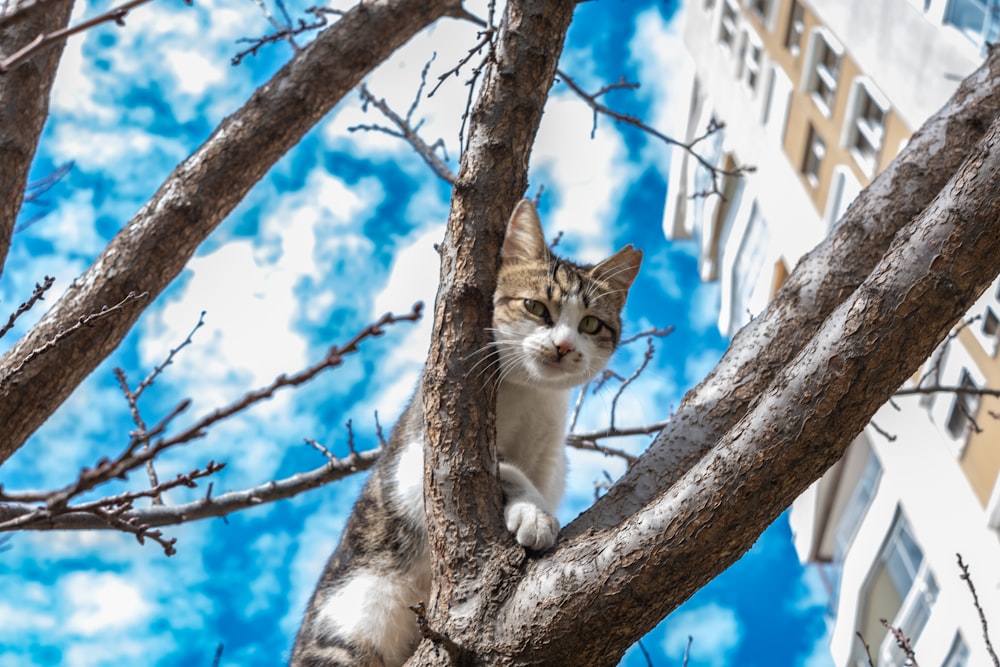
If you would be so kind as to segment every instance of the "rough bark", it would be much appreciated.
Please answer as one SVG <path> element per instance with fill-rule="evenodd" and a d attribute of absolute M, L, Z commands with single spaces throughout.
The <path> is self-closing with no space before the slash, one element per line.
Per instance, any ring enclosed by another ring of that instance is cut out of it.
<path fill-rule="evenodd" d="M 31 331 L 0 359 L 0 422 L 5 426 L 0 438 L 0 463 L 8 459 L 100 362 L 120 343 L 147 304 L 174 279 L 200 244 L 268 170 L 286 152 L 368 73 L 422 28 L 444 15 L 459 15 L 462 10 L 457 0 L 381 0 L 359 4 L 324 32 L 255 93 L 240 110 L 225 119 L 206 142 L 168 177 L 162 186 Z M 148 299 L 138 301 L 91 328 L 83 328 L 45 354 L 34 356 L 12 379 L 9 373 L 39 348 L 83 317 L 121 301 L 129 292 L 148 293 Z"/>
<path fill-rule="evenodd" d="M 16 219 L 22 205 L 29 170 L 37 148 L 38 141 L 48 115 L 50 93 L 64 45 L 60 44 L 43 51 L 5 75 L 0 76 L 0 194 L 0 276 L 8 255 Z M 60 29 L 67 25 L 73 5 L 73 0 L 54 0 L 46 3 L 18 9 L 0 19 L 0 59 L 22 48 L 39 34 Z"/>
<path fill-rule="evenodd" d="M 455 645 L 464 645 L 481 632 L 480 620 L 492 617 L 503 596 L 500 590 L 512 581 L 504 574 L 523 560 L 523 549 L 515 545 L 503 526 L 494 445 L 494 400 L 468 371 L 490 340 L 491 304 L 499 261 L 499 249 L 508 216 L 527 189 L 528 159 L 576 2 L 565 0 L 528 0 L 508 2 L 478 100 L 471 112 L 469 142 L 453 189 L 451 211 L 441 251 L 440 283 L 435 308 L 434 332 L 423 382 L 427 443 L 425 462 L 426 497 L 434 577 L 429 620 L 434 628 L 444 628 Z M 425 642 L 412 664 L 447 664 L 452 657 Z"/>

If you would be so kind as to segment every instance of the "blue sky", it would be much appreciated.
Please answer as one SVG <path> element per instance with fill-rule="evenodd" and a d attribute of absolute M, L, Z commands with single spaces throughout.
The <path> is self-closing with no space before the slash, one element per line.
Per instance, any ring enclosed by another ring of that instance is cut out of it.
<path fill-rule="evenodd" d="M 130 335 L 0 472 L 0 482 L 11 490 L 65 485 L 83 467 L 124 447 L 132 421 L 111 369 L 122 366 L 135 383 L 183 340 L 205 310 L 205 325 L 143 399 L 143 413 L 155 421 L 185 397 L 193 399 L 192 418 L 319 358 L 330 344 L 344 340 L 385 311 L 406 312 L 415 300 L 433 301 L 438 262 L 431 245 L 441 238 L 449 191 L 402 142 L 382 134 L 348 131 L 352 125 L 379 121 L 351 94 L 269 173 L 211 237 L 165 294 L 145 312 Z M 168 559 L 157 546 L 114 533 L 18 533 L 0 555 L 0 665 L 210 665 L 218 643 L 224 644 L 223 666 L 279 665 L 287 656 L 300 614 L 363 481 L 359 476 L 295 498 L 220 519 L 165 529 L 178 539 L 178 554 Z M 55 293 L 65 289 L 183 159 L 291 55 L 287 44 L 274 45 L 235 69 L 229 65 L 238 39 L 271 30 L 254 1 L 208 0 L 192 6 L 159 0 L 130 14 L 125 28 L 103 26 L 69 41 L 53 95 L 52 111 L 31 175 L 38 180 L 69 160 L 75 167 L 38 205 L 26 205 L 20 220 L 40 218 L 17 233 L 0 286 L 0 312 L 13 310 L 44 274 L 56 276 Z M 715 327 L 719 289 L 698 282 L 694 244 L 666 243 L 661 230 L 669 149 L 603 118 L 591 140 L 591 111 L 563 85 L 555 84 L 531 160 L 531 194 L 544 185 L 541 213 L 549 235 L 564 231 L 561 252 L 584 261 L 597 260 L 629 241 L 644 249 L 645 261 L 628 303 L 626 332 L 672 325 L 649 369 L 619 401 L 617 424 L 641 424 L 663 419 L 711 368 L 727 345 Z M 302 442 L 310 437 L 343 454 L 349 418 L 360 447 L 375 443 L 374 412 L 391 425 L 411 392 L 428 344 L 430 321 L 395 327 L 336 371 L 216 428 L 203 440 L 172 452 L 158 465 L 162 478 L 220 459 L 229 464 L 214 480 L 215 492 L 243 488 L 320 465 L 319 454 Z M 654 630 L 642 643 L 656 666 L 680 665 L 688 635 L 694 636 L 689 666 L 825 667 L 824 593 L 815 573 L 797 565 L 786 520 L 781 517 L 745 557 Z M 590 91 L 623 76 L 643 83 L 638 91 L 612 93 L 607 100 L 667 130 L 671 106 L 685 100 L 671 88 L 681 53 L 676 6 L 670 2 L 581 3 L 560 66 Z M 475 41 L 475 27 L 447 20 L 416 38 L 367 80 L 373 93 L 405 111 L 415 93 L 423 64 L 436 51 L 431 77 L 451 67 Z M 444 138 L 455 170 L 458 128 L 467 90 L 454 77 L 417 110 L 427 139 Z M 571 451 L 571 476 L 560 518 L 567 523 L 591 501 L 595 481 L 622 474 L 620 461 Z M 591 397 L 579 429 L 605 425 L 611 393 Z M 620 350 L 612 365 L 628 375 L 642 357 L 642 345 Z M 110 3 L 79 1 L 77 19 L 105 11 Z M 31 312 L 2 343 L 9 346 L 42 312 Z M 646 665 L 646 658 L 634 647 L 622 664 Z M 170 492 L 167 502 L 180 502 L 204 491 Z M 639 452 L 647 440 L 640 438 L 620 445 Z M 313 3 L 289 2 L 294 17 Z"/>

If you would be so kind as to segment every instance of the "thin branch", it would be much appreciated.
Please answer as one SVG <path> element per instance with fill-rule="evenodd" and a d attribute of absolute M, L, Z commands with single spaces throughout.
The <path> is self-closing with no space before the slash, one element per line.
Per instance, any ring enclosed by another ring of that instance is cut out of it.
<path fill-rule="evenodd" d="M 315 16 L 315 21 L 309 23 L 299 18 L 297 27 L 283 26 L 279 23 L 265 10 L 265 15 L 279 31 L 275 33 L 257 38 L 240 38 L 236 43 L 250 43 L 252 46 L 236 54 L 230 61 L 232 66 L 239 66 L 247 56 L 255 56 L 266 45 L 282 41 L 287 39 L 297 53 L 300 49 L 294 41 L 294 36 L 313 30 L 318 30 L 327 26 L 328 22 L 327 15 L 333 15 L 342 16 L 345 12 L 341 10 L 322 7 L 312 7 L 304 11 Z M 259 0 L 255 0 L 260 4 Z"/>
<path fill-rule="evenodd" d="M 37 203 L 41 196 L 47 192 L 72 170 L 75 164 L 72 160 L 58 166 L 50 173 L 39 180 L 28 183 L 25 190 L 24 203 Z"/>
<path fill-rule="evenodd" d="M 123 309 L 133 302 L 146 298 L 149 294 L 145 292 L 139 294 L 133 291 L 118 303 L 109 307 L 105 306 L 99 311 L 79 318 L 75 324 L 65 329 L 61 330 L 44 344 L 28 353 L 24 358 L 5 375 L 0 378 L 0 391 L 9 383 L 16 382 L 16 376 L 22 371 L 24 367 L 43 354 L 55 347 L 61 342 L 82 328 L 92 326 L 94 322 Z"/>
<path fill-rule="evenodd" d="M 905 636 L 901 628 L 893 627 L 886 619 L 882 618 L 880 622 L 893 636 L 899 649 L 902 650 L 907 660 L 906 665 L 909 667 L 919 667 L 915 655 L 910 639 Z"/>
<path fill-rule="evenodd" d="M 44 300 L 44 294 L 51 288 L 55 281 L 54 277 L 49 276 L 45 276 L 42 283 L 36 283 L 32 295 L 26 301 L 19 305 L 15 312 L 11 314 L 8 321 L 0 330 L 0 339 L 12 329 L 17 319 L 23 314 L 28 311 L 39 301 Z"/>
<path fill-rule="evenodd" d="M 417 321 L 421 316 L 423 306 L 422 302 L 416 302 L 408 314 L 400 316 L 388 312 L 374 323 L 366 327 L 343 346 L 332 346 L 321 361 L 291 376 L 282 374 L 275 378 L 269 386 L 249 392 L 229 405 L 218 409 L 200 419 L 193 425 L 167 440 L 155 444 L 160 449 L 179 444 L 201 437 L 209 427 L 264 400 L 271 398 L 280 389 L 304 384 L 326 369 L 337 367 L 342 363 L 344 357 L 357 351 L 361 342 L 368 338 L 384 335 L 386 326 L 404 321 Z"/>
<path fill-rule="evenodd" d="M 133 522 L 148 528 L 179 524 L 212 517 L 223 517 L 237 511 L 291 497 L 368 469 L 376 462 L 383 449 L 377 448 L 359 453 L 354 457 L 327 462 L 320 467 L 279 480 L 273 480 L 248 489 L 230 492 L 217 496 L 206 495 L 199 499 L 185 504 L 155 506 L 122 512 L 120 519 Z M 0 531 L 19 530 L 97 530 L 114 528 L 91 513 L 75 511 L 72 506 L 58 516 L 36 517 L 32 522 L 12 528 L 9 523 L 35 510 L 30 505 L 16 504 L 0 504 Z"/>
<path fill-rule="evenodd" d="M 151 0 L 129 0 L 121 5 L 95 17 L 53 32 L 40 34 L 26 45 L 0 62 L 0 75 L 5 75 L 15 67 L 25 61 L 35 53 L 54 44 L 65 40 L 72 35 L 82 32 L 101 24 L 113 22 L 119 26 L 124 26 L 127 14 L 133 9 Z M 184 0 L 185 4 L 191 5 L 192 0 Z"/>
<path fill-rule="evenodd" d="M 622 79 L 617 83 L 606 85 L 593 94 L 585 92 L 574 79 L 561 70 L 557 70 L 557 76 L 593 110 L 593 122 L 591 137 L 595 136 L 598 115 L 603 114 L 618 122 L 632 126 L 669 145 L 676 146 L 685 150 L 712 174 L 713 186 L 711 190 L 697 195 L 702 196 L 713 194 L 723 195 L 718 180 L 718 176 L 737 177 L 755 171 L 755 167 L 748 165 L 739 166 L 728 170 L 710 162 L 695 150 L 697 144 L 724 128 L 723 124 L 715 122 L 711 123 L 705 133 L 687 142 L 680 141 L 669 136 L 650 126 L 634 115 L 617 112 L 599 101 L 599 98 L 614 90 L 639 88 L 639 83 L 630 83 Z"/>
<path fill-rule="evenodd" d="M 875 667 L 871 654 L 869 644 L 865 640 L 862 634 L 859 631 L 855 633 L 858 639 L 861 643 L 864 648 L 867 659 L 868 665 L 870 667 Z"/>
<path fill-rule="evenodd" d="M 887 439 L 888 442 L 893 442 L 897 440 L 897 436 L 889 433 L 883 429 L 873 420 L 868 423 L 877 433 Z"/>
<path fill-rule="evenodd" d="M 366 107 L 370 104 L 376 108 L 397 127 L 398 131 L 381 125 L 357 125 L 349 127 L 348 131 L 352 132 L 363 130 L 380 132 L 403 139 L 409 143 L 436 175 L 450 184 L 454 184 L 456 177 L 447 165 L 437 154 L 437 149 L 445 150 L 443 139 L 439 139 L 432 144 L 427 144 L 418 133 L 419 126 L 414 128 L 411 123 L 411 117 L 416 105 L 416 100 L 411 106 L 406 118 L 401 117 L 389 107 L 385 99 L 376 98 L 370 91 L 365 84 L 360 84 L 359 91 Z M 422 75 L 421 90 L 425 82 L 427 67 L 425 66 Z"/>
<path fill-rule="evenodd" d="M 989 634 L 987 620 L 979 601 L 978 596 L 971 578 L 968 567 L 963 561 L 961 554 L 956 554 L 958 564 L 962 572 L 960 578 L 966 582 L 972 596 L 974 605 L 980 619 L 985 645 L 995 667 L 1000 667 L 1000 659 L 994 649 Z"/>
<path fill-rule="evenodd" d="M 675 329 L 673 325 L 663 328 L 652 327 L 649 329 L 642 331 L 631 336 L 620 340 L 619 346 L 626 345 L 636 341 L 642 338 L 663 338 L 673 333 Z"/>
<path fill-rule="evenodd" d="M 923 395 L 941 393 L 965 394 L 979 396 L 1000 397 L 1000 389 L 957 386 L 927 385 L 929 386 L 921 386 L 902 388 L 895 392 L 894 396 Z"/>
<path fill-rule="evenodd" d="M 611 403 L 610 420 L 610 428 L 614 430 L 615 424 L 616 410 L 618 401 L 628 386 L 638 378 L 645 370 L 652 358 L 655 352 L 655 347 L 651 338 L 647 338 L 647 349 L 640 364 L 632 374 L 626 379 L 622 383 L 612 399 Z"/>
<path fill-rule="evenodd" d="M 191 520 L 193 516 L 221 516 L 238 508 L 262 503 L 264 497 L 274 500 L 289 496 L 366 467 L 374 462 L 382 448 L 358 455 L 350 442 L 351 455 L 343 461 L 328 456 L 327 464 L 320 469 L 278 482 L 273 481 L 251 490 L 212 499 L 210 491 L 201 500 L 178 507 L 155 505 L 147 510 L 135 510 L 132 503 L 142 497 L 156 498 L 169 489 L 179 486 L 194 487 L 196 479 L 218 472 L 225 465 L 211 462 L 202 470 L 196 470 L 168 482 L 156 483 L 150 489 L 128 492 L 83 504 L 71 505 L 73 498 L 115 478 L 125 479 L 129 472 L 151 461 L 168 448 L 202 436 L 210 426 L 271 396 L 281 387 L 301 385 L 325 369 L 340 365 L 345 355 L 356 351 L 364 339 L 382 335 L 387 325 L 402 321 L 414 321 L 421 316 L 422 304 L 417 302 L 409 313 L 401 316 L 388 313 L 374 323 L 369 325 L 341 347 L 333 346 L 320 362 L 292 376 L 281 375 L 266 388 L 248 393 L 231 405 L 213 412 L 176 436 L 151 442 L 171 420 L 189 405 L 190 401 L 183 402 L 152 429 L 147 429 L 135 405 L 135 392 L 130 391 L 123 371 L 116 373 L 129 401 L 139 430 L 133 433 L 125 450 L 114 460 L 102 459 L 94 468 L 82 470 L 74 482 L 60 489 L 42 492 L 4 492 L 0 486 L 0 502 L 17 503 L 21 505 L 0 506 L 0 531 L 22 529 L 46 529 L 79 525 L 81 516 L 91 516 L 101 527 L 114 528 L 135 534 L 140 541 L 148 538 L 159 542 L 169 556 L 174 552 L 174 541 L 165 539 L 160 532 L 149 530 L 156 520 L 161 525 L 172 522 L 168 517 L 181 517 L 176 522 Z M 95 527 L 92 521 L 81 521 L 89 528 Z M 30 507 L 25 503 L 43 503 L 38 507 Z M 158 370 L 147 379 L 151 383 Z M 172 354 L 187 344 L 187 339 Z"/>
<path fill-rule="evenodd" d="M 630 466 L 639 458 L 620 449 L 598 444 L 599 440 L 610 438 L 640 435 L 652 435 L 658 433 L 669 421 L 661 421 L 641 426 L 625 428 L 610 427 L 606 429 L 587 433 L 569 433 L 565 439 L 565 445 L 583 450 L 599 452 L 607 456 L 614 456 L 624 459 Z"/>

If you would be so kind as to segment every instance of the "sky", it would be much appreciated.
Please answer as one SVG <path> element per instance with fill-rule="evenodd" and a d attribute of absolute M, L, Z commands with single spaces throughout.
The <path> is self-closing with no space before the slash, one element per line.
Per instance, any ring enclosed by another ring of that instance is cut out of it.
<path fill-rule="evenodd" d="M 184 398 L 192 399 L 191 419 L 322 357 L 329 344 L 345 341 L 384 312 L 406 313 L 415 301 L 433 302 L 438 264 L 432 245 L 442 238 L 450 191 L 406 145 L 390 135 L 350 129 L 381 120 L 351 94 L 273 168 L 198 251 L 185 270 L 144 313 L 128 337 L 0 471 L 0 482 L 9 490 L 56 488 L 74 479 L 82 467 L 122 451 L 133 423 L 112 369 L 122 367 L 134 385 L 186 338 L 204 310 L 205 322 L 139 404 L 148 421 L 156 421 Z M 221 666 L 275 665 L 286 660 L 305 605 L 364 480 L 358 475 L 289 500 L 164 531 L 177 539 L 177 554 L 168 558 L 156 544 L 111 532 L 17 533 L 0 552 L 0 666 L 210 665 L 221 643 Z M 81 273 L 178 164 L 293 54 L 287 43 L 271 45 L 236 68 L 228 64 L 243 38 L 266 34 L 283 12 L 269 0 L 198 0 L 193 5 L 157 0 L 130 13 L 125 26 L 103 25 L 68 41 L 31 179 L 37 181 L 70 162 L 69 173 L 37 202 L 25 205 L 0 284 L 0 313 L 13 310 L 45 274 L 57 278 L 49 303 Z M 555 83 L 530 160 L 529 197 L 543 189 L 539 210 L 549 236 L 564 232 L 559 251 L 580 261 L 597 261 L 628 242 L 642 248 L 646 258 L 627 305 L 625 333 L 672 325 L 647 370 L 621 397 L 615 418 L 619 426 L 645 424 L 666 418 L 688 390 L 709 372 L 728 344 L 717 330 L 718 285 L 699 283 L 695 244 L 665 241 L 661 228 L 670 155 L 667 145 L 602 118 L 592 138 L 592 113 L 564 84 Z M 322 464 L 307 437 L 345 455 L 349 419 L 359 448 L 375 446 L 375 411 L 387 428 L 406 405 L 426 353 L 432 323 L 397 325 L 334 371 L 216 427 L 204 439 L 170 452 L 157 464 L 162 479 L 221 459 L 228 467 L 212 479 L 215 492 L 246 488 Z M 827 667 L 825 593 L 816 571 L 799 566 L 785 515 L 780 517 L 739 562 L 691 598 L 624 657 L 623 665 L 680 665 L 691 636 L 689 667 L 756 666 Z M 624 77 L 642 82 L 639 90 L 611 92 L 606 101 L 663 129 L 688 92 L 673 86 L 682 54 L 677 3 L 607 0 L 579 5 L 560 66 L 589 91 Z M 434 54 L 430 79 L 451 68 L 477 40 L 475 26 L 446 19 L 418 36 L 366 80 L 372 92 L 403 112 L 417 93 L 421 69 Z M 444 138 L 450 167 L 457 170 L 459 124 L 466 97 L 467 67 L 416 108 L 426 139 Z M 559 519 L 565 524 L 592 502 L 595 484 L 624 472 L 621 460 L 570 450 L 570 479 Z M 613 393 L 608 389 L 588 398 L 579 431 L 606 425 Z M 620 349 L 611 367 L 630 375 L 645 351 L 641 344 Z M 41 310 L 29 312 L 0 344 L 2 351 L 41 316 Z M 109 9 L 109 2 L 77 0 L 77 21 Z M 166 502 L 182 502 L 204 494 L 204 488 L 169 492 Z M 312 2 L 287 2 L 287 13 L 297 19 Z M 617 444 L 638 454 L 648 437 Z M 143 485 L 140 474 L 104 493 Z M 484 3 L 471 2 L 469 9 L 485 16 Z"/>

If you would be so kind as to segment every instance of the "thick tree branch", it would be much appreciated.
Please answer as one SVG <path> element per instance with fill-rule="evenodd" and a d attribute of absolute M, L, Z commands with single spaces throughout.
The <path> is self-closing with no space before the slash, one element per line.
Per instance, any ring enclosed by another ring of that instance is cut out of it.
<path fill-rule="evenodd" d="M 878 408 L 914 372 L 1000 271 L 1000 238 L 994 232 L 1000 209 L 1000 122 L 996 121 L 934 201 L 897 235 L 865 281 L 841 302 L 794 357 L 776 368 L 759 398 L 734 425 L 720 418 L 703 422 L 697 434 L 715 446 L 676 482 L 653 489 L 633 488 L 634 496 L 647 499 L 642 507 L 633 510 L 634 497 L 624 503 L 622 494 L 603 496 L 583 519 L 570 525 L 550 557 L 531 562 L 497 628 L 516 627 L 514 620 L 530 617 L 542 634 L 518 629 L 504 637 L 514 661 L 551 662 L 555 651 L 573 651 L 578 665 L 605 664 L 622 655 L 632 642 L 750 548 L 765 527 L 837 459 Z M 774 341 L 775 345 L 794 336 L 787 333 Z M 585 639 L 578 630 L 581 626 L 588 627 Z"/>
<path fill-rule="evenodd" d="M 322 33 L 232 115 L 223 121 L 210 138 L 178 168 L 34 329 L 0 359 L 0 375 L 21 363 L 25 355 L 84 314 L 99 310 L 102 304 L 115 303 L 130 291 L 145 291 L 155 298 L 183 268 L 193 252 L 271 166 L 369 72 L 426 25 L 445 15 L 461 15 L 459 0 L 386 0 L 360 3 Z M 123 317 L 77 336 L 57 354 L 44 356 L 21 373 L 17 391 L 0 390 L 0 422 L 6 426 L 0 437 L 0 463 L 4 462 L 123 338 L 143 309 L 133 308 Z"/>
<path fill-rule="evenodd" d="M 0 77 L 0 107 L 5 111 L 0 126 L 0 204 L 0 276 L 8 254 L 16 220 L 21 207 L 30 167 L 36 151 L 39 138 L 48 114 L 50 92 L 62 51 L 62 44 L 39 54 L 16 69 Z M 15 14 L 0 20 L 0 59 L 17 50 L 41 33 L 61 29 L 68 24 L 74 0 L 50 0 L 24 9 L 15 10 Z"/>
<path fill-rule="evenodd" d="M 601 501 L 616 503 L 626 515 L 641 508 L 654 490 L 677 481 L 715 446 L 720 431 L 736 424 L 780 370 L 800 352 L 830 314 L 866 278 L 885 253 L 897 232 L 926 207 L 963 161 L 1000 111 L 1000 50 L 964 81 L 951 100 L 914 135 L 894 162 L 857 198 L 828 238 L 799 261 L 798 266 L 764 312 L 736 334 L 728 350 L 713 372 L 694 390 L 689 393 L 644 456 Z M 573 530 L 586 531 L 591 526 L 592 516 L 585 515 Z"/>
<path fill-rule="evenodd" d="M 491 304 L 505 222 L 526 189 L 529 156 L 575 3 L 565 0 L 515 0 L 507 4 L 493 59 L 489 61 L 480 95 L 472 111 L 469 140 L 453 190 L 451 211 L 441 251 L 440 285 L 435 306 L 434 332 L 422 386 L 427 442 L 425 460 L 425 494 L 434 577 L 428 614 L 430 625 L 460 645 L 473 645 L 482 634 L 474 619 L 495 617 L 490 608 L 503 600 L 494 591 L 507 585 L 505 572 L 524 555 L 503 527 L 494 445 L 495 413 L 491 399 L 462 363 L 490 342 Z M 447 658 L 426 640 L 409 664 L 445 664 Z M 474 612 L 469 606 L 483 605 Z"/>

